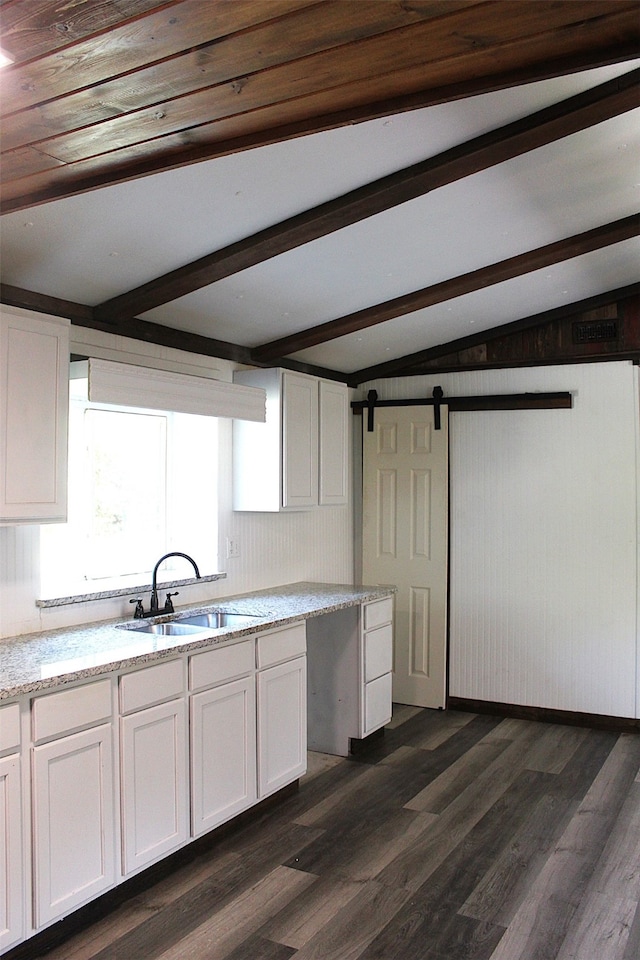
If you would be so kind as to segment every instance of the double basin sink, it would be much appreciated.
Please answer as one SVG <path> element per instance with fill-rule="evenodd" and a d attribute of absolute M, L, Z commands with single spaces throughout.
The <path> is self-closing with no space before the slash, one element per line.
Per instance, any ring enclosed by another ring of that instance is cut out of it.
<path fill-rule="evenodd" d="M 223 628 L 241 628 L 249 626 L 263 615 L 250 615 L 220 610 L 205 613 L 177 615 L 174 619 L 158 623 L 128 624 L 124 625 L 126 629 L 148 634 L 168 636 L 192 636 Z"/>

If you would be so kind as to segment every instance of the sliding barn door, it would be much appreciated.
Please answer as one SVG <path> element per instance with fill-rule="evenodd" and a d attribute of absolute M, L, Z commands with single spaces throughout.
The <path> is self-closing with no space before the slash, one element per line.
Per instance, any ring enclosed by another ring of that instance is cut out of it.
<path fill-rule="evenodd" d="M 366 410 L 363 417 L 363 582 L 367 584 L 393 584 L 397 585 L 394 654 L 393 698 L 396 702 L 434 708 L 445 706 L 446 684 L 446 635 L 448 496 L 448 418 L 446 406 L 441 408 L 441 429 L 434 430 L 434 411 L 432 406 L 376 407 L 373 432 L 367 431 Z"/>

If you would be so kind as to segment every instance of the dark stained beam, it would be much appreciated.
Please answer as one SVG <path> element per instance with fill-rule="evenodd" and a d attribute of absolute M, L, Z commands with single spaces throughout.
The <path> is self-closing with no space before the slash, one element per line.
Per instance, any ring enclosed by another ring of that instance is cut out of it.
<path fill-rule="evenodd" d="M 181 267 L 95 307 L 95 319 L 107 321 L 143 313 L 247 268 L 453 182 L 567 136 L 639 106 L 640 70 L 634 71 L 510 124 L 318 206 Z"/>
<path fill-rule="evenodd" d="M 251 364 L 248 348 L 160 325 L 135 318 L 129 318 L 123 321 L 104 322 L 96 319 L 92 307 L 37 293 L 6 284 L 0 284 L 0 303 L 67 318 L 75 325 L 86 327 L 150 343 L 199 354 Z"/>
<path fill-rule="evenodd" d="M 549 266 L 634 237 L 639 234 L 640 214 L 634 215 L 564 239 L 401 296 L 366 308 L 253 349 L 252 354 L 254 361 L 263 362 L 291 354 L 442 302 Z"/>
<path fill-rule="evenodd" d="M 488 343 L 494 340 L 592 310 L 612 303 L 619 302 L 640 293 L 640 282 L 624 286 L 583 300 L 548 310 L 442 344 L 356 371 L 350 374 L 347 381 L 352 388 L 371 380 L 425 373 L 421 368 L 425 364 L 457 352 Z M 429 374 L 437 371 L 430 369 Z"/>
<path fill-rule="evenodd" d="M 249 348 L 239 345 L 182 331 L 135 318 L 119 322 L 105 322 L 94 319 L 92 306 L 90 306 L 38 293 L 6 284 L 0 284 L 0 303 L 36 312 L 69 319 L 73 325 L 94 329 L 124 337 L 188 352 L 241 363 L 253 365 Z M 347 382 L 348 374 L 328 368 L 293 360 L 284 359 L 281 365 L 289 369 L 340 382 Z"/>
<path fill-rule="evenodd" d="M 64 299 L 46 295 L 4 283 L 0 283 L 0 303 L 7 305 L 64 318 L 80 325 L 92 322 L 92 307 Z"/>

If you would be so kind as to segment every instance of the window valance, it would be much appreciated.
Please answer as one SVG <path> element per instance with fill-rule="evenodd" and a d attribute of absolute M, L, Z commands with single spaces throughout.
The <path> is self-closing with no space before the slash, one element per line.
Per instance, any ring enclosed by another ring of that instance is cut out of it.
<path fill-rule="evenodd" d="M 88 372 L 88 397 L 90 401 L 151 409 L 168 410 L 184 413 L 264 422 L 266 418 L 266 395 L 263 389 L 212 379 L 94 358 L 87 360 Z"/>

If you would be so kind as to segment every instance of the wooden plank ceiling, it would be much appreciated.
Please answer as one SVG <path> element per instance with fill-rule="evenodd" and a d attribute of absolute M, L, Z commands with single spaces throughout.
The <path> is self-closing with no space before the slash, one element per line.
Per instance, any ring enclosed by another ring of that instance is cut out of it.
<path fill-rule="evenodd" d="M 0 76 L 1 208 L 5 214 L 109 185 L 302 135 L 637 57 L 640 49 L 640 9 L 637 0 L 410 0 L 173 0 L 2 0 L 0 7 L 0 46 L 14 61 Z M 3 301 L 66 313 L 77 323 L 177 345 L 169 330 L 136 318 L 141 313 L 441 186 L 638 107 L 638 75 L 636 71 L 308 211 L 95 306 L 64 304 L 4 284 Z M 299 350 L 452 296 L 637 235 L 638 217 L 629 217 L 456 278 L 248 350 L 192 336 L 180 345 L 251 362 L 274 363 Z"/>

